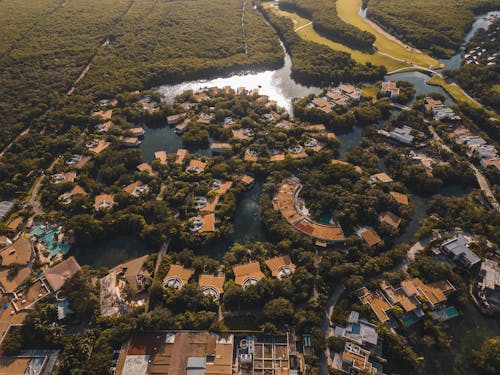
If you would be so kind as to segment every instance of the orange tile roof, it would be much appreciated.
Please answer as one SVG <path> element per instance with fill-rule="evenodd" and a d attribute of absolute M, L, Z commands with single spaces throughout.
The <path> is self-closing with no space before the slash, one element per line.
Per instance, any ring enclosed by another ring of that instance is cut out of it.
<path fill-rule="evenodd" d="M 89 161 L 90 161 L 92 157 L 90 156 L 82 156 L 82 157 L 78 163 L 74 164 L 74 168 L 80 169 L 81 168 Z"/>
<path fill-rule="evenodd" d="M 279 272 L 282 267 L 289 267 L 289 268 L 294 270 L 296 269 L 296 265 L 292 263 L 289 256 L 287 255 L 283 255 L 285 256 L 280 256 L 272 258 L 266 260 L 265 263 L 269 269 L 270 269 L 273 276 L 279 278 L 280 276 Z"/>
<path fill-rule="evenodd" d="M 200 217 L 203 221 L 203 225 L 200 229 L 199 231 L 200 233 L 209 232 L 214 232 L 215 230 L 215 222 L 216 218 L 214 213 L 210 213 Z"/>
<path fill-rule="evenodd" d="M 150 164 L 145 162 L 146 163 L 139 164 L 136 168 L 141 172 L 146 172 L 151 175 L 153 174 L 153 170 Z"/>
<path fill-rule="evenodd" d="M 100 209 L 100 206 L 105 202 L 109 202 L 112 206 L 115 202 L 114 201 L 114 197 L 113 195 L 105 194 L 101 194 L 95 197 L 94 209 L 95 208 L 96 210 Z"/>
<path fill-rule="evenodd" d="M 207 287 L 211 287 L 215 288 L 218 291 L 219 295 L 223 293 L 225 278 L 224 276 L 217 276 L 205 274 L 203 274 L 199 276 L 199 285 L 202 290 Z"/>
<path fill-rule="evenodd" d="M 216 196 L 207 198 L 207 202 L 206 206 L 200 209 L 200 212 L 211 212 L 215 211 L 216 207 L 218 204 L 220 199 L 218 195 Z"/>
<path fill-rule="evenodd" d="M 11 245 L 0 251 L 0 255 L 2 259 L 1 264 L 2 267 L 7 267 L 14 264 L 19 264 L 23 265 L 28 264 L 30 260 L 33 253 L 31 242 L 27 239 L 22 236 L 14 242 Z"/>
<path fill-rule="evenodd" d="M 238 285 L 243 286 L 247 280 L 252 279 L 257 280 L 257 281 L 265 277 L 260 268 L 259 262 L 251 262 L 246 264 L 238 265 L 233 267 L 233 272 L 235 276 L 235 284 Z"/>
<path fill-rule="evenodd" d="M 286 179 L 282 184 L 278 192 L 273 200 L 273 207 L 281 212 L 282 216 L 293 226 L 298 230 L 318 240 L 332 242 L 345 240 L 345 237 L 339 224 L 330 224 L 328 225 L 317 223 L 309 219 L 302 216 L 297 210 L 295 203 L 295 192 L 301 188 L 300 182 L 296 179 L 292 178 L 293 179 Z"/>
<path fill-rule="evenodd" d="M 413 285 L 420 291 L 421 291 L 424 296 L 432 305 L 436 305 L 447 300 L 447 298 L 442 289 L 440 288 L 441 284 L 424 284 L 419 278 L 415 278 L 410 280 Z"/>
<path fill-rule="evenodd" d="M 137 187 L 141 186 L 141 182 L 140 181 L 136 181 L 132 183 L 123 188 L 123 189 L 126 193 L 131 194 L 134 192 Z"/>
<path fill-rule="evenodd" d="M 232 132 L 233 137 L 237 139 L 243 140 L 251 138 L 250 136 L 244 134 L 245 129 L 233 129 Z"/>
<path fill-rule="evenodd" d="M 277 154 L 270 156 L 270 162 L 274 162 L 283 161 L 285 160 L 285 155 L 284 153 L 280 153 L 278 154 Z"/>
<path fill-rule="evenodd" d="M 231 181 L 223 181 L 225 182 L 221 182 L 221 185 L 219 189 L 213 191 L 217 194 L 221 195 L 226 193 L 232 186 L 233 182 Z"/>
<path fill-rule="evenodd" d="M 366 289 L 366 294 L 359 296 L 363 304 L 368 304 L 372 310 L 381 322 L 385 322 L 389 320 L 389 318 L 386 313 L 388 311 L 392 309 L 391 304 L 386 300 L 384 296 L 378 294 L 374 295 Z"/>
<path fill-rule="evenodd" d="M 167 153 L 164 151 L 158 151 L 153 155 L 155 155 L 155 159 L 159 161 L 161 165 L 167 165 Z"/>
<path fill-rule="evenodd" d="M 390 192 L 390 194 L 396 202 L 403 205 L 407 205 L 409 204 L 409 200 L 408 195 L 397 192 Z"/>
<path fill-rule="evenodd" d="M 183 164 L 185 158 L 188 153 L 188 150 L 184 149 L 179 149 L 176 154 L 177 157 L 176 158 L 175 163 L 178 164 Z"/>
<path fill-rule="evenodd" d="M 253 183 L 254 182 L 254 178 L 250 176 L 246 175 L 244 175 L 241 177 L 241 181 L 246 185 L 249 185 Z"/>
<path fill-rule="evenodd" d="M 222 149 L 220 150 L 226 149 L 230 149 L 232 148 L 231 144 L 222 142 L 215 142 L 211 144 L 210 147 L 211 150 L 215 150 Z"/>
<path fill-rule="evenodd" d="M 71 277 L 79 271 L 81 270 L 81 267 L 73 256 L 71 256 L 65 260 L 55 266 L 44 272 L 44 276 L 47 282 L 54 292 L 56 292 L 61 289 L 67 279 Z"/>
<path fill-rule="evenodd" d="M 253 162 L 257 162 L 258 160 L 258 156 L 252 156 L 250 155 L 246 152 L 245 151 L 244 158 L 242 158 L 246 161 Z"/>
<path fill-rule="evenodd" d="M 103 120 L 107 120 L 111 119 L 113 111 L 112 109 L 108 109 L 110 110 L 102 111 L 102 110 L 95 113 L 94 115 L 97 116 L 101 117 Z"/>
<path fill-rule="evenodd" d="M 385 211 L 381 213 L 380 213 L 378 218 L 380 222 L 387 224 L 394 228 L 398 228 L 401 222 L 401 218 L 395 214 L 389 211 Z"/>
<path fill-rule="evenodd" d="M 195 168 L 202 172 L 205 170 L 207 163 L 201 161 L 199 160 L 193 159 L 189 162 L 188 169 L 192 169 Z"/>
<path fill-rule="evenodd" d="M 82 186 L 77 185 L 70 191 L 71 196 L 76 195 L 87 195 L 86 191 L 81 187 Z"/>
<path fill-rule="evenodd" d="M 13 232 L 18 230 L 19 226 L 23 223 L 24 220 L 23 217 L 17 217 L 13 219 L 13 220 L 9 222 L 8 227 L 9 230 Z"/>
<path fill-rule="evenodd" d="M 76 177 L 77 173 L 73 171 L 71 171 L 69 172 L 63 173 L 65 181 L 66 182 L 74 182 L 74 181 Z"/>
<path fill-rule="evenodd" d="M 186 285 L 194 272 L 193 270 L 185 268 L 179 265 L 175 264 L 171 264 L 168 272 L 164 279 L 164 281 L 174 278 L 178 278 L 182 283 L 182 285 Z"/>
<path fill-rule="evenodd" d="M 31 273 L 30 269 L 27 266 L 20 269 L 13 277 L 9 277 L 9 269 L 0 270 L 0 283 L 5 293 L 11 293 L 15 291 L 25 280 L 27 280 Z"/>
<path fill-rule="evenodd" d="M 96 146 L 89 149 L 89 151 L 94 152 L 92 153 L 98 154 L 105 150 L 110 144 L 110 143 L 102 139 L 101 139 Z"/>
<path fill-rule="evenodd" d="M 313 124 L 315 125 L 311 125 L 305 126 L 305 129 L 309 131 L 320 132 L 325 132 L 326 130 L 326 129 L 325 125 L 321 124 Z"/>
<path fill-rule="evenodd" d="M 371 176 L 371 178 L 372 178 L 379 182 L 384 183 L 388 183 L 393 182 L 393 180 L 390 176 L 385 173 L 379 173 Z"/>
<path fill-rule="evenodd" d="M 368 246 L 374 246 L 382 242 L 382 240 L 375 230 L 374 229 L 370 227 L 360 233 L 361 236 Z"/>

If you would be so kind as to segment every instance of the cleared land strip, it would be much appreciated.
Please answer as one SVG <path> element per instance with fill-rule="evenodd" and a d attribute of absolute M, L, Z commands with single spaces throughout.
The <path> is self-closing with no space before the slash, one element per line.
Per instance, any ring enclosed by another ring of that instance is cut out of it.
<path fill-rule="evenodd" d="M 360 15 L 359 12 L 362 4 L 362 0 L 337 0 L 336 4 L 338 16 L 346 22 L 357 27 L 362 30 L 367 31 L 375 35 L 376 39 L 374 44 L 377 49 L 382 52 L 406 61 L 411 65 L 419 65 L 423 67 L 434 69 L 440 67 L 439 61 L 425 54 L 406 45 L 393 36 L 384 31 L 380 28 L 375 26 Z"/>
<path fill-rule="evenodd" d="M 300 16 L 295 13 L 287 12 L 273 7 L 273 11 L 279 15 L 291 19 L 297 27 L 295 30 L 300 37 L 305 40 L 325 45 L 336 51 L 342 51 L 350 54 L 355 61 L 364 64 L 369 62 L 375 65 L 384 65 L 389 70 L 394 70 L 402 68 L 411 68 L 411 65 L 407 63 L 402 59 L 398 59 L 388 54 L 376 53 L 370 54 L 355 50 L 345 45 L 333 41 L 318 34 L 313 27 L 313 23 L 309 20 Z"/>

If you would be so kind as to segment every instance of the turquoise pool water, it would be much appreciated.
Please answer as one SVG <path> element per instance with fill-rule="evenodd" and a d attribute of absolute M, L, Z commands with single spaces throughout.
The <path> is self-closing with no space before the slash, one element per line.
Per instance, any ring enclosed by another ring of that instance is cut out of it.
<path fill-rule="evenodd" d="M 460 314 L 454 306 L 450 306 L 445 309 L 444 308 L 444 312 L 450 319 L 458 316 Z"/>
<path fill-rule="evenodd" d="M 30 232 L 31 235 L 35 235 L 39 240 L 39 242 L 43 243 L 52 256 L 59 254 L 64 254 L 68 252 L 70 248 L 70 244 L 60 243 L 56 240 L 56 236 L 59 232 L 59 229 L 56 227 L 52 227 L 44 228 L 40 225 L 36 225 Z"/>
<path fill-rule="evenodd" d="M 329 224 L 332 217 L 331 213 L 329 212 L 322 212 L 318 220 L 320 224 Z"/>

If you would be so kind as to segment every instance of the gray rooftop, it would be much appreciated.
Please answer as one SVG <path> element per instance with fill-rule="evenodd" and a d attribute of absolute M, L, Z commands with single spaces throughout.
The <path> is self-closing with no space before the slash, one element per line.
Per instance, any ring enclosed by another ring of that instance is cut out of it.
<path fill-rule="evenodd" d="M 14 203 L 7 201 L 4 201 L 0 202 L 0 220 L 2 220 L 12 208 L 14 205 Z"/>

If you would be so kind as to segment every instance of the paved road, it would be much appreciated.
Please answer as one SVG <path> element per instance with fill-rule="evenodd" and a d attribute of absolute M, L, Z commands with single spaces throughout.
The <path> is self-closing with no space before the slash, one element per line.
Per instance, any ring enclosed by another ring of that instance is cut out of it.
<path fill-rule="evenodd" d="M 466 161 L 471 169 L 472 169 L 474 173 L 479 186 L 484 195 L 487 199 L 491 206 L 498 212 L 500 212 L 500 205 L 495 197 L 487 180 L 485 176 L 479 171 L 477 167 L 473 165 L 470 161 Z M 452 154 L 456 155 L 451 149 L 450 147 L 446 145 L 442 139 L 437 133 L 433 127 L 434 126 L 429 125 L 428 127 L 435 141 L 440 144 L 441 147 Z"/>
<path fill-rule="evenodd" d="M 345 287 L 342 283 L 341 285 L 336 286 L 329 298 L 326 306 L 324 318 L 322 324 L 322 330 L 324 334 L 325 341 L 327 341 L 329 337 L 333 337 L 333 330 L 330 326 L 330 318 L 334 307 L 337 302 L 344 291 Z M 328 368 L 332 363 L 332 359 L 330 355 L 330 351 L 327 347 L 324 353 L 320 357 L 320 364 L 319 375 L 328 375 Z"/>

